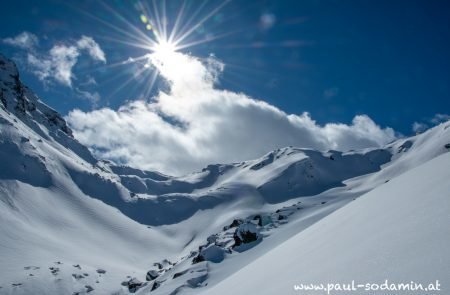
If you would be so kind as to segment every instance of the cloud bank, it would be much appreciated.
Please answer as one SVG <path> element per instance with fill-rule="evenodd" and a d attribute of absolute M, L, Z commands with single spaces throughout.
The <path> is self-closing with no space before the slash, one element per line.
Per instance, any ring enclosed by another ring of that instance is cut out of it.
<path fill-rule="evenodd" d="M 243 94 L 213 88 L 218 76 L 223 69 L 223 64 L 213 58 L 203 60 L 179 53 L 172 53 L 169 57 L 152 55 L 150 61 L 168 82 L 170 90 L 166 92 L 161 92 L 150 101 L 135 101 L 127 103 L 117 110 L 105 108 L 89 112 L 77 110 L 70 112 L 66 118 L 74 131 L 76 138 L 90 147 L 99 158 L 107 158 L 136 167 L 152 169 L 171 174 L 181 174 L 200 169 L 208 164 L 234 162 L 256 158 L 271 150 L 289 145 L 322 150 L 334 149 L 343 150 L 380 146 L 396 138 L 392 128 L 382 128 L 365 115 L 355 116 L 351 125 L 331 123 L 322 126 L 316 123 L 308 113 L 297 115 L 287 113 L 265 102 L 251 98 Z"/>

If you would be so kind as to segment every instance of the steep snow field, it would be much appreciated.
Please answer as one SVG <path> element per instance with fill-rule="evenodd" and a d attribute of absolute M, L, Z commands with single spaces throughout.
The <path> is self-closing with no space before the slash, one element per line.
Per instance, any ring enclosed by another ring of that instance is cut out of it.
<path fill-rule="evenodd" d="M 210 289 L 205 290 L 205 294 L 295 294 L 294 285 L 307 284 L 350 283 L 353 279 L 358 283 L 383 283 L 386 279 L 393 283 L 409 283 L 413 281 L 427 285 L 439 280 L 442 287 L 442 294 L 448 294 L 450 281 L 450 256 L 448 251 L 450 232 L 450 157 L 446 153 L 400 176 L 362 196 L 357 200 L 316 223 L 303 232 L 299 233 L 253 262 L 227 279 Z M 354 294 L 365 294 L 362 289 Z M 386 294 L 385 290 L 378 294 Z"/>
<path fill-rule="evenodd" d="M 278 280 L 283 290 L 291 291 L 294 281 L 280 270 L 290 261 L 298 261 L 298 272 L 305 272 L 301 262 L 306 256 L 313 260 L 323 248 L 336 253 L 332 244 L 342 243 L 343 257 L 315 263 L 331 263 L 329 274 L 349 261 L 349 255 L 376 249 L 387 256 L 401 250 L 373 235 L 361 238 L 359 230 L 377 225 L 374 215 L 383 220 L 396 222 L 390 227 L 380 229 L 380 238 L 407 227 L 394 218 L 395 212 L 406 221 L 414 218 L 421 221 L 414 236 L 429 241 L 427 229 L 448 224 L 441 215 L 429 211 L 431 204 L 448 213 L 448 187 L 445 180 L 446 171 L 432 177 L 448 159 L 450 146 L 450 121 L 417 136 L 396 141 L 382 148 L 347 152 L 329 151 L 325 152 L 289 147 L 273 151 L 258 159 L 238 163 L 209 165 L 201 171 L 181 177 L 174 177 L 151 171 L 143 171 L 105 161 L 97 161 L 88 150 L 74 139 L 70 129 L 59 114 L 41 102 L 20 80 L 18 71 L 13 63 L 0 55 L 0 294 L 128 294 L 132 292 L 157 294 L 213 292 L 220 294 L 236 293 L 241 294 L 254 293 L 249 289 L 223 289 L 229 284 L 243 287 L 254 280 L 253 288 L 263 279 L 262 289 Z M 421 207 L 414 194 L 407 193 L 407 189 L 419 192 L 428 188 L 442 191 L 444 196 L 438 197 L 424 190 L 421 199 L 434 201 L 406 218 L 399 203 L 407 202 L 411 209 Z M 429 175 L 433 180 L 414 178 L 408 186 L 403 180 L 408 174 L 421 172 Z M 245 271 L 261 261 L 272 260 L 264 268 L 268 273 Z M 349 239 L 356 237 L 360 245 L 353 247 L 334 233 L 338 228 Z M 279 252 L 282 247 L 305 249 L 303 253 L 289 252 L 281 260 Z M 324 270 L 316 267 L 309 278 L 328 279 Z M 340 216 L 333 225 L 333 235 L 324 225 Z M 417 268 L 424 261 L 408 256 Z M 449 246 L 448 235 L 442 234 L 440 242 Z M 325 236 L 311 234 L 316 226 L 318 231 L 327 231 Z M 442 251 L 442 261 L 448 262 L 448 252 Z M 428 224 L 425 219 L 436 217 L 435 224 Z M 382 190 L 388 190 L 379 197 L 370 197 Z M 436 169 L 422 170 L 430 165 L 438 165 Z M 381 267 L 384 261 L 379 259 L 373 263 Z M 310 239 L 313 243 L 303 243 L 303 239 Z M 369 272 L 368 278 L 378 278 Z M 394 188 L 402 195 L 395 196 Z"/>

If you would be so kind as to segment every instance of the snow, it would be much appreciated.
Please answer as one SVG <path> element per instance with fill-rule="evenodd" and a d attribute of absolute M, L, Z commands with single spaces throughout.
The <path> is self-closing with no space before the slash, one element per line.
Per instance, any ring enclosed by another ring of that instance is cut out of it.
<path fill-rule="evenodd" d="M 391 282 L 408 283 L 412 280 L 419 283 L 428 284 L 439 280 L 442 286 L 449 286 L 450 258 L 448 250 L 450 239 L 450 181 L 450 158 L 448 154 L 444 154 L 404 174 L 360 197 L 357 201 L 351 203 L 306 229 L 267 253 L 216 286 L 205 290 L 203 294 L 295 294 L 294 285 L 302 283 L 309 284 L 348 283 L 354 280 L 361 283 L 383 283 L 386 278 Z"/>
<path fill-rule="evenodd" d="M 432 251 L 431 260 L 441 255 L 441 263 L 448 262 L 444 246 L 448 246 L 443 212 L 448 211 L 448 187 L 446 183 L 449 151 L 445 146 L 450 143 L 450 122 L 444 123 L 422 134 L 396 141 L 382 148 L 348 152 L 312 150 L 288 147 L 270 152 L 258 159 L 236 163 L 208 165 L 201 171 L 177 177 L 96 160 L 87 149 L 76 140 L 63 118 L 43 103 L 21 82 L 16 66 L 0 55 L 0 250 L 0 294 L 70 294 L 78 292 L 93 294 L 127 294 L 131 291 L 141 294 L 156 294 L 214 292 L 218 294 L 239 293 L 255 293 L 250 289 L 237 290 L 252 283 L 253 288 L 261 287 L 261 292 L 275 291 L 275 286 L 291 292 L 294 279 L 344 279 L 353 273 L 344 264 L 359 261 L 367 261 L 354 269 L 362 272 L 354 278 L 375 279 L 385 273 L 380 270 L 383 265 L 392 270 L 393 278 L 403 269 L 424 267 L 423 272 L 416 271 L 418 279 L 428 279 L 434 271 L 424 272 L 427 268 L 424 252 L 411 253 L 414 249 Z M 244 240 L 243 232 L 256 235 L 256 240 L 236 245 L 237 238 Z M 421 238 L 429 242 L 429 248 L 419 249 Z M 404 230 L 403 239 L 390 236 Z M 406 241 L 417 243 L 418 247 L 407 247 Z M 365 265 L 381 272 L 366 272 Z M 396 262 L 392 266 L 380 254 Z M 443 273 L 448 273 L 448 269 L 437 263 Z M 432 238 L 439 227 L 443 234 Z M 271 274 L 273 279 L 268 280 L 264 270 Z M 372 234 L 364 237 L 362 230 L 366 230 Z M 368 260 L 364 253 L 373 253 Z M 341 276 L 332 276 L 337 270 Z M 146 281 L 147 273 L 152 280 Z"/>

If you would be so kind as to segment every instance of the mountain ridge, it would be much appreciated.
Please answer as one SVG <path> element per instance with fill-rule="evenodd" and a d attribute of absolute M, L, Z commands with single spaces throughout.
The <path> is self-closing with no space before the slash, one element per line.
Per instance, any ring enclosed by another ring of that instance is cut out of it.
<path fill-rule="evenodd" d="M 216 284 L 227 275 L 263 255 L 267 251 L 343 207 L 357 198 L 410 170 L 447 152 L 450 136 L 449 121 L 419 135 L 398 140 L 380 148 L 344 152 L 332 151 L 325 152 L 289 147 L 270 152 L 258 159 L 228 164 L 212 164 L 197 172 L 178 177 L 116 165 L 109 161 L 95 159 L 89 151 L 74 138 L 63 117 L 46 105 L 23 84 L 14 63 L 0 55 L 0 157 L 3 167 L 0 172 L 1 222 L 0 232 L 4 238 L 0 261 L 2 265 L 0 292 L 24 294 L 39 290 L 44 294 L 87 292 L 89 286 L 98 294 L 112 293 L 145 292 L 152 290 L 156 295 L 174 292 L 192 292 L 198 287 Z M 73 265 L 82 265 L 89 275 L 79 272 Z M 27 273 L 29 265 L 39 267 L 34 273 Z M 31 255 L 37 248 L 40 255 Z M 107 274 L 96 271 L 105 268 Z M 154 262 L 161 265 L 153 269 Z M 152 279 L 145 283 L 148 274 Z M 43 271 L 51 267 L 50 272 Z"/>

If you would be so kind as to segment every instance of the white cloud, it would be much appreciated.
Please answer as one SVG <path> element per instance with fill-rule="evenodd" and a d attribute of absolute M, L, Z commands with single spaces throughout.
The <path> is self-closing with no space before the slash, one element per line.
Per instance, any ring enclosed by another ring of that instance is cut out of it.
<path fill-rule="evenodd" d="M 437 125 L 443 122 L 450 120 L 450 115 L 446 114 L 438 113 L 431 118 L 426 119 L 425 122 L 427 123 L 421 122 L 414 122 L 412 126 L 412 130 L 416 133 L 420 133 L 423 132 L 432 126 Z"/>
<path fill-rule="evenodd" d="M 106 62 L 105 54 L 98 44 L 92 37 L 82 36 L 79 40 L 65 44 L 59 44 L 55 45 L 46 53 L 37 52 L 38 38 L 34 35 L 28 32 L 24 32 L 15 37 L 3 39 L 4 42 L 10 45 L 17 46 L 28 51 L 26 60 L 30 68 L 31 72 L 35 74 L 39 79 L 45 82 L 51 81 L 55 81 L 65 86 L 72 87 L 72 82 L 75 77 L 73 72 L 73 68 L 77 62 L 79 57 L 83 51 L 86 51 L 91 58 L 98 61 Z"/>
<path fill-rule="evenodd" d="M 428 129 L 430 127 L 427 124 L 419 122 L 414 122 L 412 126 L 412 130 L 416 133 L 421 133 Z"/>
<path fill-rule="evenodd" d="M 344 150 L 380 146 L 394 139 L 395 135 L 393 130 L 389 128 L 382 129 L 366 115 L 356 116 L 351 124 L 334 124 L 318 125 L 307 112 L 300 115 L 288 114 L 265 102 L 253 99 L 243 94 L 215 89 L 214 85 L 218 74 L 223 68 L 223 64 L 212 58 L 202 62 L 196 58 L 178 53 L 174 53 L 167 57 L 151 56 L 151 61 L 170 84 L 170 93 L 162 92 L 150 102 L 136 101 L 125 104 L 116 111 L 108 108 L 99 109 L 91 112 L 73 111 L 66 118 L 73 129 L 78 140 L 92 148 L 98 156 L 115 160 L 146 169 L 154 169 L 167 173 L 178 174 L 193 171 L 211 163 L 226 163 L 256 158 L 273 149 L 290 145 L 324 150 L 331 149 L 339 149 Z"/>
<path fill-rule="evenodd" d="M 77 45 L 79 49 L 83 49 L 87 50 L 90 56 L 94 59 L 99 61 L 106 62 L 106 59 L 105 54 L 101 48 L 100 48 L 99 44 L 95 42 L 95 40 L 91 37 L 86 36 L 82 36 L 77 42 Z"/>
<path fill-rule="evenodd" d="M 9 45 L 14 46 L 25 49 L 27 49 L 31 50 L 38 45 L 39 41 L 37 36 L 31 33 L 25 31 L 14 37 L 4 38 L 3 41 L 4 43 Z"/>
<path fill-rule="evenodd" d="M 41 81 L 46 81 L 50 78 L 64 85 L 71 87 L 72 85 L 72 80 L 74 76 L 72 72 L 72 67 L 76 64 L 79 54 L 78 50 L 75 46 L 55 45 L 51 49 L 47 55 L 43 56 L 36 55 L 33 53 L 28 53 L 27 60 L 31 70 Z"/>
<path fill-rule="evenodd" d="M 91 92 L 83 90 L 77 88 L 76 91 L 79 97 L 90 101 L 93 107 L 96 107 L 101 98 L 99 93 L 97 92 Z"/>
<path fill-rule="evenodd" d="M 27 61 L 30 66 L 31 70 L 39 79 L 43 81 L 47 79 L 50 75 L 52 64 L 51 60 L 45 59 L 40 59 L 30 52 L 27 57 Z"/>
<path fill-rule="evenodd" d="M 79 53 L 76 47 L 72 46 L 57 45 L 52 48 L 49 52 L 53 67 L 52 72 L 54 78 L 58 81 L 68 86 L 71 86 L 71 82 L 73 77 L 72 68 L 76 64 Z"/>
<path fill-rule="evenodd" d="M 446 114 L 437 113 L 439 114 L 435 114 L 433 118 L 429 121 L 434 124 L 439 124 L 446 121 L 450 120 L 450 115 Z"/>

